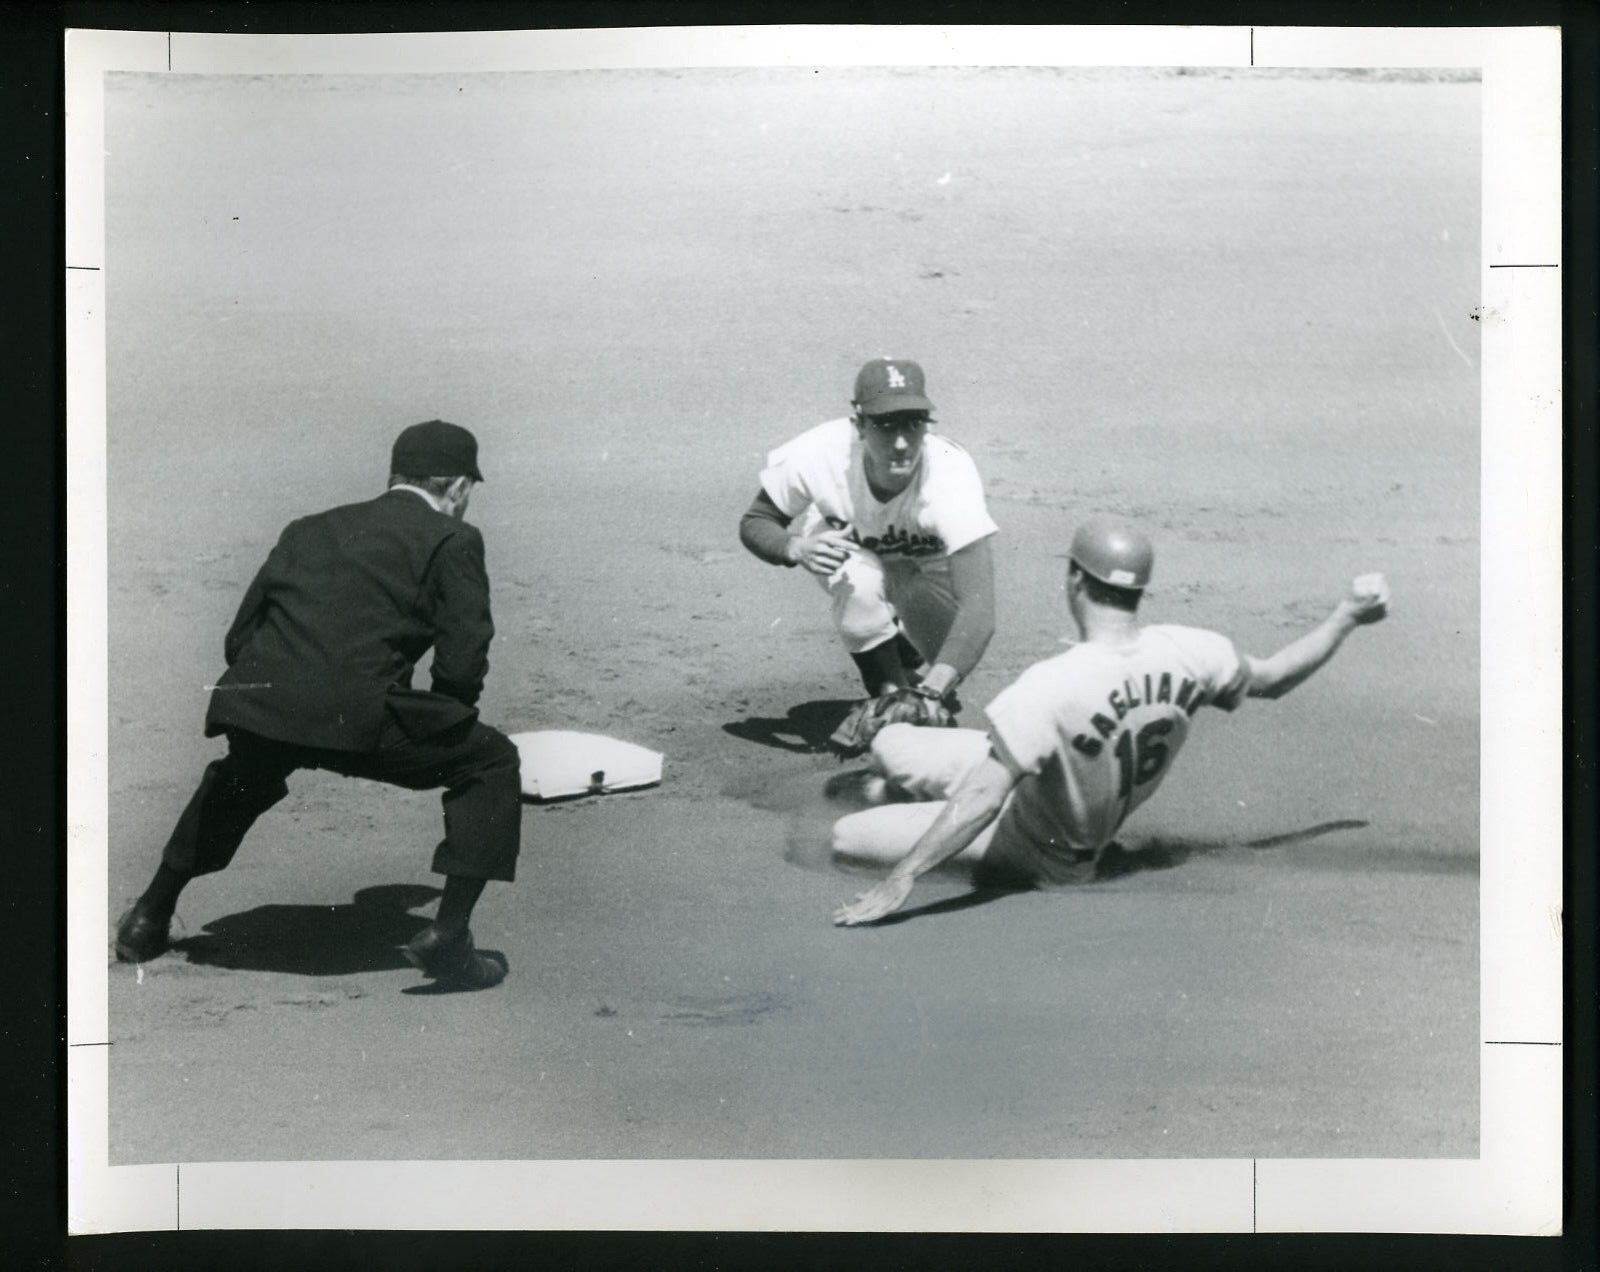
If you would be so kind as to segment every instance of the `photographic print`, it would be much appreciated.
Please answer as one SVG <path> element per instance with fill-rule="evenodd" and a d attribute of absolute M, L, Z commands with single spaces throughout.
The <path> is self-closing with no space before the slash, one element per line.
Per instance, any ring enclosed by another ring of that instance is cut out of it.
<path fill-rule="evenodd" d="M 1485 76 L 1477 66 L 871 64 L 245 69 L 110 69 L 103 87 L 106 1152 L 109 1168 L 175 1163 L 784 1163 L 1071 1163 L 1092 1177 L 1187 1161 L 1251 1188 L 1262 1159 L 1469 1162 L 1484 1150 L 1480 884 L 1485 412 Z"/>

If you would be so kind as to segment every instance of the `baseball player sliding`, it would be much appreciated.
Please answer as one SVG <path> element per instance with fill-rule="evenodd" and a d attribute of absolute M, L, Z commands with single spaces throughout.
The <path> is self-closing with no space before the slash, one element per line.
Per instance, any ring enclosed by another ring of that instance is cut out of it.
<path fill-rule="evenodd" d="M 908 359 L 879 358 L 862 366 L 855 383 L 852 414 L 817 425 L 769 454 L 758 494 L 740 522 L 740 540 L 755 555 L 770 564 L 807 569 L 831 597 L 833 623 L 870 696 L 894 690 L 914 691 L 926 701 L 950 703 L 954 688 L 980 661 L 994 631 L 994 583 L 990 538 L 997 529 L 987 510 L 976 465 L 960 445 L 934 433 L 922 368 Z"/>
<path fill-rule="evenodd" d="M 1241 657 L 1227 638 L 1203 629 L 1168 625 L 1139 626 L 1136 609 L 1153 570 L 1153 548 L 1145 535 L 1131 525 L 1099 517 L 1080 526 L 1072 541 L 1066 585 L 1067 602 L 1082 642 L 1029 668 L 988 706 L 989 731 L 917 728 L 899 723 L 883 729 L 872 742 L 872 764 L 880 793 L 914 801 L 883 804 L 842 818 L 834 826 L 833 851 L 838 860 L 894 864 L 884 880 L 835 912 L 836 925 L 868 924 L 901 908 L 919 875 L 953 858 L 971 865 L 980 877 L 1021 886 L 1080 882 L 1092 877 L 1099 856 L 1129 815 L 1157 790 L 1186 740 L 1191 719 L 1203 705 L 1231 711 L 1246 697 L 1280 698 L 1326 664 L 1354 628 L 1384 618 L 1389 590 L 1381 574 L 1355 578 L 1348 596 L 1312 631 L 1267 658 Z"/>

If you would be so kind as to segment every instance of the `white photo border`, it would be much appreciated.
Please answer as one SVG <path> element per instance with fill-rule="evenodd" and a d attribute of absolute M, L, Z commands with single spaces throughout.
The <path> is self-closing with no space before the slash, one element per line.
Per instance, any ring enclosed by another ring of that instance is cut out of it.
<path fill-rule="evenodd" d="M 1555 1235 L 1562 1227 L 1562 903 L 1561 34 L 1559 28 L 1056 27 L 767 27 L 277 36 L 69 30 L 66 41 L 68 881 L 68 1227 L 71 1234 L 202 1229 L 1431 1233 Z M 259 1162 L 108 1165 L 108 750 L 103 78 L 108 71 L 196 73 L 366 73 L 849 64 L 1284 67 L 1473 67 L 1483 75 L 1482 356 L 1480 1155 L 1476 1160 Z"/>

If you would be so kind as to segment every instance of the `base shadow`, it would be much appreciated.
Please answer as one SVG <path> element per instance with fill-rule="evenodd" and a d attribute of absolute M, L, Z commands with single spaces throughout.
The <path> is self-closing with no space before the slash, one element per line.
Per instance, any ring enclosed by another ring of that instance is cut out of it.
<path fill-rule="evenodd" d="M 399 950 L 429 923 L 429 919 L 409 912 L 438 898 L 441 891 L 425 885 L 391 884 L 361 889 L 348 904 L 328 906 L 300 905 L 267 905 L 209 921 L 198 934 L 173 942 L 171 948 L 196 964 L 236 970 L 268 971 L 318 977 L 405 969 L 411 967 Z"/>

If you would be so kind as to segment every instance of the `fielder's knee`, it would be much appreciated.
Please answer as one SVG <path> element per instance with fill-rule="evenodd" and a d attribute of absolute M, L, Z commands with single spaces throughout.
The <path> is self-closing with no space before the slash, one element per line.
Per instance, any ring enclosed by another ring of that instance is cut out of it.
<path fill-rule="evenodd" d="M 862 653 L 894 638 L 898 631 L 896 611 L 885 595 L 882 574 L 876 570 L 865 568 L 859 559 L 853 559 L 825 584 L 831 597 L 834 623 L 841 640 L 850 653 Z"/>
<path fill-rule="evenodd" d="M 894 611 L 885 606 L 870 613 L 841 614 L 836 621 L 836 630 L 847 651 L 853 654 L 864 654 L 892 641 L 898 632 Z"/>

